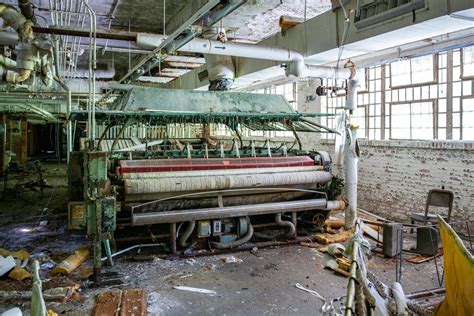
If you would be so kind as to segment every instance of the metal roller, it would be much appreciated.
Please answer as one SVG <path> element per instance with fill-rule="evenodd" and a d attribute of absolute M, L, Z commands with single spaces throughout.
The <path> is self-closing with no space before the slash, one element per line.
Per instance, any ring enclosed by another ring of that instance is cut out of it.
<path fill-rule="evenodd" d="M 143 196 L 156 193 L 177 192 L 194 192 L 243 188 L 282 186 L 288 186 L 302 184 L 307 184 L 324 183 L 329 181 L 333 178 L 329 172 L 321 171 L 312 171 L 308 172 L 281 173 L 267 174 L 256 174 L 225 176 L 195 177 L 163 178 L 137 179 L 125 179 L 124 184 L 125 200 L 133 200 L 130 196 L 137 195 Z"/>
<path fill-rule="evenodd" d="M 300 167 L 291 167 L 269 168 L 241 169 L 210 170 L 186 171 L 177 171 L 155 172 L 149 172 L 127 173 L 122 174 L 122 179 L 135 179 L 156 178 L 179 177 L 202 177 L 215 176 L 234 175 L 276 173 L 302 172 L 307 171 L 319 171 L 323 170 L 323 166 L 304 166 Z"/>

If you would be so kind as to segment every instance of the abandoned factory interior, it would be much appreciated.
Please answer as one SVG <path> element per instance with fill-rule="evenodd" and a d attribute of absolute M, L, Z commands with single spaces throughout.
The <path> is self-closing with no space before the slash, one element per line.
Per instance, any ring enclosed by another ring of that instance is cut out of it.
<path fill-rule="evenodd" d="M 96 316 L 189 315 L 377 315 L 423 315 L 474 316 L 474 1 L 465 0 L 0 0 L 0 165 L 0 316 L 92 315 Z"/>

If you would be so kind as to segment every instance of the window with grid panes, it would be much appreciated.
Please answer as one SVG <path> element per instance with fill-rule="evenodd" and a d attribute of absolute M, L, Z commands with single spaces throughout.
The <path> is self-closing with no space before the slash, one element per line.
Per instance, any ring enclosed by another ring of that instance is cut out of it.
<path fill-rule="evenodd" d="M 467 97 L 462 99 L 462 139 L 465 140 L 474 140 L 474 97 Z"/>
<path fill-rule="evenodd" d="M 474 46 L 468 46 L 470 47 L 465 47 L 461 49 L 461 57 L 462 59 L 461 68 L 462 79 L 474 78 Z"/>
<path fill-rule="evenodd" d="M 433 101 L 428 102 L 410 102 L 392 103 L 390 109 L 390 124 L 391 128 L 390 139 L 434 139 L 433 114 Z"/>
<path fill-rule="evenodd" d="M 428 55 L 395 62 L 390 64 L 391 78 L 391 87 L 403 87 L 412 85 L 416 85 L 428 83 L 436 83 L 435 63 L 435 59 L 433 55 Z"/>

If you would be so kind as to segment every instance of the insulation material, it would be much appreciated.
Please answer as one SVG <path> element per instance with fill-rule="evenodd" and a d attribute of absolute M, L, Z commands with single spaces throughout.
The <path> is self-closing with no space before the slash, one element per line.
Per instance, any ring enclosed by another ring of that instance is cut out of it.
<path fill-rule="evenodd" d="M 439 216 L 438 217 L 441 237 L 443 246 L 444 260 L 444 271 L 446 278 L 446 293 L 445 298 L 436 309 L 435 315 L 474 315 L 474 257 L 466 248 L 463 242 L 450 226 Z"/>
<path fill-rule="evenodd" d="M 126 200 L 131 200 L 130 195 L 138 195 L 169 192 L 184 192 L 207 191 L 232 189 L 260 187 L 287 186 L 301 184 L 305 184 L 324 183 L 330 181 L 332 177 L 329 172 L 321 171 L 312 171 L 310 172 L 278 173 L 272 174 L 257 174 L 226 176 L 204 177 L 157 178 L 145 179 L 128 179 L 124 180 Z"/>
<path fill-rule="evenodd" d="M 272 158 L 268 157 L 224 158 L 217 158 L 169 159 L 130 160 L 124 160 L 120 161 L 120 172 L 123 174 L 127 173 L 148 172 L 180 171 L 193 170 L 208 170 L 231 169 L 260 168 L 294 167 L 299 166 L 313 166 L 315 161 L 308 156 L 295 156 L 291 157 L 276 157 Z"/>

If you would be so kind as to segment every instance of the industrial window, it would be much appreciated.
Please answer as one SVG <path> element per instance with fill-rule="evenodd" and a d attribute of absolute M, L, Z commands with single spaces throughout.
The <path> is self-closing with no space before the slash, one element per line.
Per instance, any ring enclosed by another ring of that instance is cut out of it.
<path fill-rule="evenodd" d="M 410 102 L 408 103 L 392 103 L 390 109 L 391 130 L 390 139 L 434 139 L 433 116 L 433 102 Z"/>
<path fill-rule="evenodd" d="M 366 89 L 358 90 L 358 108 L 353 115 L 352 120 L 359 126 L 358 137 L 362 138 L 379 140 L 398 139 L 425 139 L 456 140 L 470 140 L 474 138 L 472 127 L 472 109 L 471 105 L 474 89 L 474 46 L 442 52 L 433 55 L 404 60 L 385 65 L 371 67 L 365 70 L 366 76 Z M 411 113 L 412 104 L 421 104 L 424 110 L 427 104 L 432 104 L 431 113 L 417 113 L 425 117 L 430 117 L 422 127 L 409 123 L 409 132 L 406 121 L 400 122 L 400 116 L 416 117 L 416 112 Z M 344 106 L 344 96 L 336 98 L 324 95 L 321 99 L 322 113 L 335 113 Z M 321 121 L 331 127 L 335 126 L 334 119 L 324 117 Z M 413 74 L 413 70 L 417 70 L 422 76 Z M 326 138 L 334 138 L 329 133 Z M 392 121 L 391 114 L 396 116 Z M 403 104 L 408 105 L 403 108 Z"/>
<path fill-rule="evenodd" d="M 472 46 L 468 47 L 462 48 L 461 53 L 461 61 L 462 59 L 461 68 L 461 75 L 462 79 L 473 78 L 474 78 L 474 46 Z"/>
<path fill-rule="evenodd" d="M 436 82 L 435 59 L 433 55 L 428 55 L 395 62 L 390 64 L 391 82 L 391 87 L 403 87 L 411 85 L 416 85 Z"/>
<path fill-rule="evenodd" d="M 463 98 L 462 101 L 462 137 L 463 140 L 474 140 L 474 100 L 473 96 L 468 98 Z"/>

